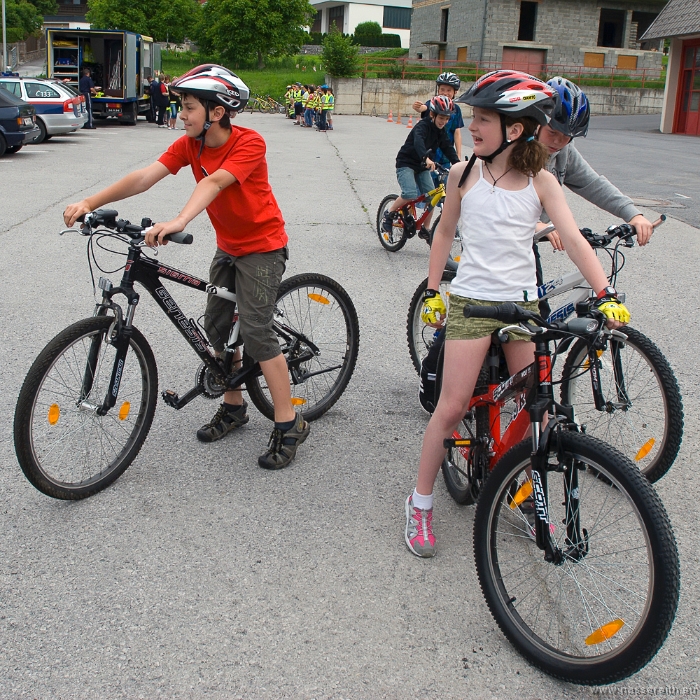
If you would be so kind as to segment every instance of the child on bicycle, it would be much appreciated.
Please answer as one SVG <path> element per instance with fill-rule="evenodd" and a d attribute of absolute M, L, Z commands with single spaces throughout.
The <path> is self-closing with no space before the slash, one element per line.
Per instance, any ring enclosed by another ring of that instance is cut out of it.
<path fill-rule="evenodd" d="M 195 68 L 172 83 L 171 89 L 180 95 L 185 136 L 175 141 L 158 161 L 129 175 L 98 193 L 66 208 L 63 219 L 71 227 L 78 217 L 109 203 L 146 191 L 169 174 L 176 174 L 183 166 L 190 165 L 197 183 L 192 195 L 176 219 L 154 225 L 145 236 L 149 246 L 166 244 L 165 235 L 183 230 L 205 208 L 216 231 L 217 248 L 210 270 L 210 281 L 214 285 L 236 290 L 241 335 L 248 355 L 259 362 L 274 403 L 275 423 L 267 449 L 257 462 L 265 469 L 280 469 L 292 462 L 298 446 L 309 436 L 309 425 L 293 408 L 286 362 L 273 329 L 274 306 L 287 259 L 287 238 L 281 213 L 268 182 L 264 139 L 253 130 L 232 126 L 230 120 L 245 107 L 249 97 L 249 89 L 234 73 L 220 66 L 207 64 Z M 205 442 L 215 441 L 248 422 L 247 406 L 239 389 L 224 393 L 224 400 L 212 420 L 197 431 L 198 440 Z M 216 353 L 222 353 L 235 310 L 231 302 L 210 294 L 205 314 L 205 328 Z"/>
<path fill-rule="evenodd" d="M 384 213 L 382 228 L 385 232 L 391 233 L 395 212 L 412 200 L 434 188 L 430 172 L 435 169 L 435 163 L 429 156 L 439 148 L 451 164 L 459 163 L 459 159 L 452 144 L 448 140 L 444 130 L 452 115 L 455 108 L 452 99 L 439 94 L 430 101 L 429 118 L 420 120 L 413 128 L 397 155 L 396 166 L 397 179 L 402 193 Z"/>
<path fill-rule="evenodd" d="M 553 89 L 531 76 L 516 71 L 495 71 L 482 76 L 458 101 L 472 106 L 475 114 L 468 128 L 475 147 L 471 165 L 478 159 L 478 168 L 463 163 L 452 168 L 448 179 L 446 200 L 431 248 L 428 287 L 425 293 L 422 321 L 438 328 L 447 313 L 438 290 L 458 222 L 463 237 L 463 250 L 456 277 L 452 283 L 444 353 L 443 382 L 438 404 L 425 432 L 416 486 L 405 502 L 405 541 L 410 551 L 420 557 L 434 557 L 437 545 L 432 529 L 433 485 L 446 452 L 442 441 L 450 436 L 465 414 L 491 340 L 492 332 L 506 325 L 491 319 L 465 319 L 462 313 L 465 305 L 492 305 L 511 300 L 536 313 L 537 293 L 531 236 L 544 206 L 559 232 L 569 255 L 599 297 L 598 306 L 612 328 L 629 321 L 629 313 L 610 286 L 598 259 L 579 231 L 557 180 L 544 169 L 550 154 L 536 138 L 538 130 L 548 122 L 554 106 Z M 533 346 L 526 335 L 513 332 L 503 348 L 511 375 L 534 361 Z"/>
<path fill-rule="evenodd" d="M 449 141 L 453 144 L 459 160 L 461 160 L 462 139 L 461 130 L 464 126 L 461 109 L 455 103 L 452 115 L 444 128 Z M 436 94 L 445 96 L 454 100 L 461 83 L 459 77 L 451 72 L 442 72 L 436 80 Z M 423 103 L 417 100 L 412 107 L 421 114 L 421 119 L 429 119 L 431 99 Z M 435 155 L 435 162 L 449 169 L 451 163 L 438 148 Z"/>

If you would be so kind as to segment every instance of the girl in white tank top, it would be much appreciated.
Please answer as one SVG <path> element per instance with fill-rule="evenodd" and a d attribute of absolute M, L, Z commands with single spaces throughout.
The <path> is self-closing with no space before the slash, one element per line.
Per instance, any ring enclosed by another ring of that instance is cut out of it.
<path fill-rule="evenodd" d="M 511 107 L 525 93 L 502 93 L 495 96 L 493 109 L 478 107 L 479 101 L 469 99 L 478 83 L 459 100 L 474 105 L 474 118 L 468 127 L 474 143 L 474 154 L 484 160 L 469 172 L 464 183 L 459 183 L 466 167 L 464 163 L 453 166 L 449 175 L 446 200 L 430 253 L 429 277 L 423 319 L 438 328 L 444 321 L 444 306 L 439 296 L 429 298 L 430 291 L 438 289 L 458 221 L 463 238 L 463 250 L 456 278 L 451 285 L 450 307 L 457 307 L 461 296 L 461 307 L 471 299 L 499 303 L 504 301 L 537 302 L 537 293 L 532 243 L 535 227 L 543 207 L 556 227 L 568 254 L 597 294 L 607 287 L 608 280 L 595 254 L 580 234 L 557 180 L 544 169 L 549 153 L 534 137 L 539 127 L 548 118 L 521 116 L 523 111 L 533 115 L 532 102 L 525 103 L 520 112 L 512 112 Z M 425 433 L 416 487 L 405 503 L 406 521 L 405 540 L 411 552 L 422 557 L 432 557 L 437 549 L 432 530 L 432 495 L 434 482 L 445 454 L 443 439 L 451 435 L 465 413 L 490 342 L 490 330 L 480 338 L 481 328 L 457 323 L 456 315 L 447 322 L 442 388 L 438 404 Z M 531 364 L 535 358 L 532 342 L 517 340 L 503 346 L 511 375 Z M 527 100 L 541 100 L 542 95 L 527 96 Z M 612 327 L 622 324 L 608 321 Z"/>

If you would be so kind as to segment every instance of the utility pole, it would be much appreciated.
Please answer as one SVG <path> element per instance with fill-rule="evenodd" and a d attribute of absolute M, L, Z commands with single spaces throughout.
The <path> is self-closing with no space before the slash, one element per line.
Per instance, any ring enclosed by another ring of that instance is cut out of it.
<path fill-rule="evenodd" d="M 5 0 L 2 0 L 2 35 L 3 47 L 2 64 L 0 72 L 6 71 L 8 67 L 7 58 L 7 43 L 6 20 L 6 7 Z"/>

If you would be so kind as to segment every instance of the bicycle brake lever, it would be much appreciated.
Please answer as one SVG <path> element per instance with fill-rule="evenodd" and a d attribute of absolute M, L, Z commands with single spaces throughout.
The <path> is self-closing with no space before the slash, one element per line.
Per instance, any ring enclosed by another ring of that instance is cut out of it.
<path fill-rule="evenodd" d="M 69 229 L 65 229 L 58 232 L 58 235 L 62 236 L 66 233 L 71 232 L 81 233 L 79 229 L 71 228 L 67 228 Z"/>

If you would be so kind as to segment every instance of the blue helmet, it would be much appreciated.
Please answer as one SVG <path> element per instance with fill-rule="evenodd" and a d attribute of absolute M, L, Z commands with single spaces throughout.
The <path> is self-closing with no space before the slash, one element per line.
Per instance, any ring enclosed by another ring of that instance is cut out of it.
<path fill-rule="evenodd" d="M 581 136 L 585 137 L 588 131 L 590 116 L 590 105 L 585 93 L 576 85 L 567 79 L 557 76 L 546 82 L 554 90 L 555 106 L 549 126 L 567 136 L 573 138 Z"/>

